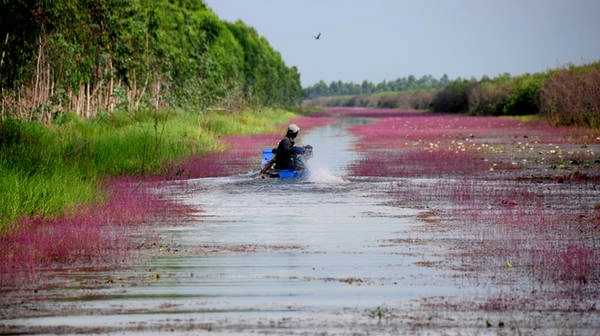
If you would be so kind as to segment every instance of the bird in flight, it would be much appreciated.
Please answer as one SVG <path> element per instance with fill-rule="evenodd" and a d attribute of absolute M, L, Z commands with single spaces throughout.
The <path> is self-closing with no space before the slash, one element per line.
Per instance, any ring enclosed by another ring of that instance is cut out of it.
<path fill-rule="evenodd" d="M 317 40 L 319 40 L 321 36 L 321 35 L 320 31 L 316 36 L 312 36 Z"/>

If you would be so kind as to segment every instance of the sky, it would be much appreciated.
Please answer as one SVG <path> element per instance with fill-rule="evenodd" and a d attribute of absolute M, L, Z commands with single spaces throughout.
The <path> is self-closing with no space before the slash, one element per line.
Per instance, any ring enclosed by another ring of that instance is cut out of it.
<path fill-rule="evenodd" d="M 431 75 L 436 79 L 446 74 L 450 79 L 492 77 L 506 73 L 515 76 L 527 73 L 543 72 L 570 64 L 580 65 L 600 61 L 600 0 L 203 0 L 222 20 L 233 22 L 240 20 L 256 29 L 282 57 L 287 66 L 297 66 L 303 87 L 311 86 L 322 80 L 328 84 L 333 81 L 361 83 L 366 80 L 376 84 L 384 80 L 391 81 L 402 77 Z M 321 32 L 319 41 L 313 37 Z"/>

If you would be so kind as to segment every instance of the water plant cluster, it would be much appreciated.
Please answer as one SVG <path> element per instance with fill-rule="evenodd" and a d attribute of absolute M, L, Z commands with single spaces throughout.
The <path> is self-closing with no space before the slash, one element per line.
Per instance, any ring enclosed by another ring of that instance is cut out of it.
<path fill-rule="evenodd" d="M 600 176 L 600 134 L 595 130 L 570 127 L 553 127 L 541 121 L 483 117 L 422 114 L 408 111 L 374 110 L 370 117 L 378 117 L 373 124 L 355 126 L 352 131 L 360 137 L 357 147 L 364 154 L 352 166 L 353 175 L 397 177 L 402 179 L 389 188 L 394 203 L 406 207 L 417 207 L 437 212 L 448 230 L 461 237 L 461 251 L 455 257 L 461 261 L 457 268 L 480 274 L 490 274 L 510 292 L 523 290 L 523 283 L 535 293 L 535 302 L 548 295 L 548 305 L 556 304 L 557 297 L 561 300 L 560 309 L 594 309 L 577 297 L 598 297 L 597 287 L 600 282 L 600 200 L 598 196 Z M 503 299 L 501 303 L 485 307 L 496 309 L 510 309 L 509 300 Z M 362 110 L 360 114 L 368 117 L 370 110 Z M 342 108 L 334 113 L 346 113 Z"/>
<path fill-rule="evenodd" d="M 76 210 L 51 217 L 40 214 L 32 216 L 24 216 L 11 226 L 11 229 L 0 236 L 0 284 L 6 289 L 34 283 L 43 283 L 50 280 L 43 275 L 45 271 L 62 269 L 115 267 L 126 262 L 139 248 L 137 239 L 152 239 L 151 231 L 154 223 L 161 223 L 165 221 L 183 220 L 187 216 L 193 215 L 191 210 L 182 205 L 167 200 L 155 192 L 156 185 L 151 185 L 133 177 L 109 179 L 102 184 L 101 190 L 105 195 L 102 201 L 79 205 Z"/>

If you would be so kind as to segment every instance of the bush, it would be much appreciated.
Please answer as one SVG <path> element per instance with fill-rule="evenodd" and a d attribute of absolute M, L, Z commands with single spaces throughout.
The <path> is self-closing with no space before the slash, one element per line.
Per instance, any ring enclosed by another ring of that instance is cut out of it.
<path fill-rule="evenodd" d="M 547 79 L 547 74 L 536 74 L 534 75 L 525 75 L 517 77 L 513 80 L 513 88 L 508 96 L 504 107 L 503 108 L 503 115 L 519 115 L 538 114 L 539 110 L 540 92 Z"/>
<path fill-rule="evenodd" d="M 570 125 L 587 126 L 596 128 L 600 127 L 600 61 L 586 66 L 577 67 L 573 66 L 569 66 L 565 69 L 554 71 L 550 74 L 547 83 L 542 87 L 540 95 L 540 112 L 545 117 L 554 125 Z"/>
<path fill-rule="evenodd" d="M 505 115 L 524 115 L 537 114 L 539 110 L 539 94 L 547 76 L 543 74 L 531 75 L 527 74 L 512 78 L 506 74 L 492 80 L 488 79 L 483 79 L 471 87 L 468 91 L 468 102 L 469 106 L 468 113 L 476 115 L 492 115 L 496 116 Z"/>
<path fill-rule="evenodd" d="M 456 80 L 437 92 L 433 98 L 431 106 L 434 112 L 467 113 L 477 115 L 512 116 L 541 114 L 555 125 L 571 125 L 600 128 L 600 61 L 589 65 L 579 66 L 570 66 L 565 69 L 560 69 L 538 74 L 527 74 L 515 77 L 505 74 L 494 79 L 484 78 L 480 81 L 470 80 Z"/>
<path fill-rule="evenodd" d="M 461 113 L 465 113 L 469 111 L 468 91 L 477 83 L 474 79 L 470 80 L 464 80 L 459 78 L 451 83 L 447 86 L 439 91 L 438 92 L 433 99 L 431 105 L 433 111 L 438 112 Z"/>
<path fill-rule="evenodd" d="M 511 87 L 508 81 L 495 82 L 489 81 L 484 81 L 472 86 L 469 90 L 467 96 L 469 108 L 468 109 L 469 113 L 475 115 L 503 115 L 503 110 L 511 90 Z"/>

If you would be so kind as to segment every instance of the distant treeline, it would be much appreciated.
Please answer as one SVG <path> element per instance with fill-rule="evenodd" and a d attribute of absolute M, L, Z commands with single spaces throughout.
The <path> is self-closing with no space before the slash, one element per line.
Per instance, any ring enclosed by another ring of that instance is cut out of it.
<path fill-rule="evenodd" d="M 479 80 L 460 78 L 450 81 L 440 88 L 411 89 L 406 91 L 392 92 L 349 94 L 342 96 L 321 97 L 305 100 L 303 105 L 312 106 L 346 106 L 400 108 L 420 109 L 446 113 L 462 113 L 474 115 L 541 115 L 555 125 L 573 125 L 600 128 L 600 61 L 586 65 L 578 66 L 570 65 L 542 73 L 521 75 L 512 77 L 507 73 L 494 78 L 484 77 Z"/>
<path fill-rule="evenodd" d="M 239 21 L 234 23 L 222 21 L 200 0 L 14 0 L 0 2 L 0 97 L 1 101 L 0 120 L 11 117 L 29 120 L 47 120 L 67 110 L 87 119 L 103 111 L 128 110 L 174 106 L 214 107 L 220 109 L 241 109 L 248 104 L 278 106 L 298 104 L 303 96 L 299 73 L 296 68 L 285 65 L 280 54 L 252 28 Z"/>
<path fill-rule="evenodd" d="M 393 81 L 383 81 L 377 84 L 365 80 L 360 84 L 351 82 L 333 81 L 328 85 L 322 80 L 312 86 L 305 88 L 305 99 L 312 99 L 322 97 L 357 95 L 368 95 L 387 92 L 397 92 L 419 90 L 440 88 L 446 86 L 450 81 L 445 73 L 439 80 L 430 75 L 423 76 L 418 79 L 413 75 L 406 77 L 399 78 Z"/>

